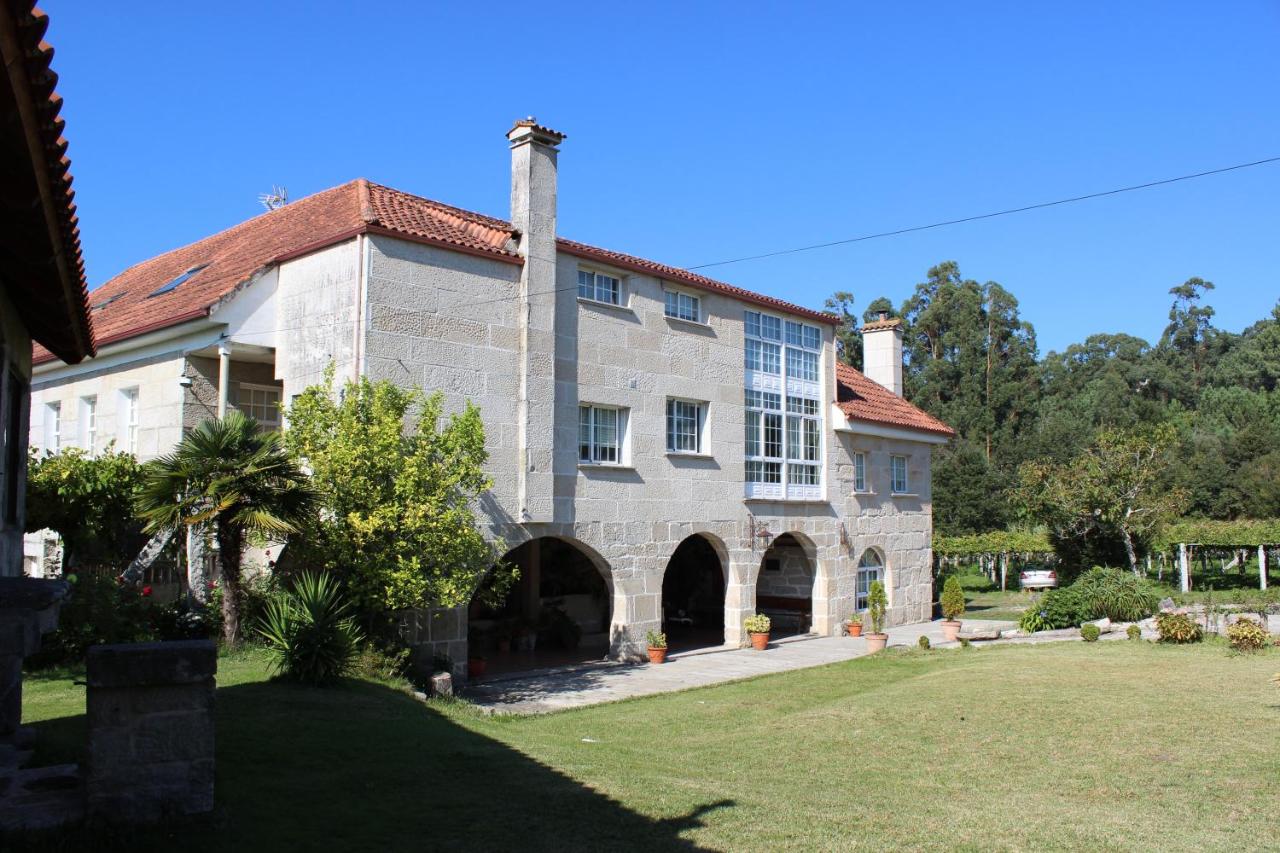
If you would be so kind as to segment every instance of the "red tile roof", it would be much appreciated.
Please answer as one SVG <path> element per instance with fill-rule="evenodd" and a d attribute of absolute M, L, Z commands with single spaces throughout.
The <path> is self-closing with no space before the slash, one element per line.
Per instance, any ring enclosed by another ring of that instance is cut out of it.
<path fill-rule="evenodd" d="M 517 236 L 508 222 L 450 206 L 359 179 L 285 205 L 202 240 L 130 267 L 91 293 L 90 301 L 100 344 L 111 343 L 207 315 L 212 307 L 258 272 L 274 264 L 365 233 L 384 234 L 513 263 L 523 263 L 515 248 Z M 837 318 L 666 265 L 562 239 L 557 244 L 566 253 L 705 289 L 826 323 L 837 323 Z M 168 294 L 149 296 L 157 289 L 201 263 L 206 266 Z M 50 361 L 54 355 L 37 346 L 35 361 Z"/>
<path fill-rule="evenodd" d="M 74 363 L 95 352 L 93 328 L 86 307 L 87 292 L 69 160 L 65 153 L 69 144 L 62 134 L 66 123 L 60 114 L 64 100 L 54 91 L 59 77 L 52 70 L 53 47 L 42 40 L 48 26 L 48 16 L 29 0 L 4 0 L 0 13 L 0 52 L 4 67 L 4 137 L 0 145 L 7 167 L 5 229 L 14 242 L 7 254 L 23 262 L 7 269 L 19 311 L 34 340 L 49 347 L 65 360 Z"/>
<path fill-rule="evenodd" d="M 954 435 L 954 431 L 948 426 L 867 377 L 855 369 L 843 363 L 838 363 L 836 372 L 837 388 L 837 405 L 848 418 L 885 424 L 902 428 L 927 432 L 949 437 Z"/>

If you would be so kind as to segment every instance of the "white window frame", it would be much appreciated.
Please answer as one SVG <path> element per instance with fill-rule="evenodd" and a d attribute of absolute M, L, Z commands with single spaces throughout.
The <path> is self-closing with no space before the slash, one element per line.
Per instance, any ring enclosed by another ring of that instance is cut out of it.
<path fill-rule="evenodd" d="M 578 298 L 583 300 L 618 307 L 625 306 L 624 280 L 622 276 L 587 267 L 579 267 L 578 272 Z M 613 290 L 614 299 L 601 298 L 601 278 L 613 282 L 616 286 Z M 584 282 L 584 277 L 590 277 L 590 282 Z"/>
<path fill-rule="evenodd" d="M 681 290 L 666 288 L 664 292 L 664 317 L 694 323 L 703 324 L 702 305 L 700 296 Z M 675 304 L 673 311 L 673 300 Z"/>
<path fill-rule="evenodd" d="M 866 471 L 867 473 L 867 453 L 860 451 L 853 453 L 853 480 L 854 492 L 860 494 L 868 493 Z"/>
<path fill-rule="evenodd" d="M 666 427 L 666 441 L 667 453 L 675 455 L 706 455 L 707 451 L 706 433 L 708 406 L 708 402 L 681 398 L 667 398 L 665 419 Z M 689 432 L 682 432 L 677 429 L 681 422 L 688 423 L 691 418 L 693 423 L 693 447 L 680 447 L 680 439 L 689 437 Z M 693 409 L 691 414 L 687 408 Z M 682 407 L 687 410 L 681 412 Z"/>
<path fill-rule="evenodd" d="M 864 612 L 867 608 L 867 601 L 869 594 L 869 587 L 874 580 L 880 580 L 883 584 L 886 576 L 884 561 L 878 554 L 869 548 L 861 557 L 857 569 L 857 575 L 855 593 L 855 610 Z M 878 562 L 874 566 L 866 563 L 868 555 L 873 555 Z"/>
<path fill-rule="evenodd" d="M 62 424 L 61 401 L 54 401 L 44 404 L 44 440 L 45 450 L 52 453 L 60 452 L 62 435 L 61 437 Z"/>
<path fill-rule="evenodd" d="M 140 400 L 139 387 L 122 388 L 118 392 L 118 408 L 117 419 L 119 427 L 118 432 L 119 450 L 137 455 L 138 450 L 138 440 L 140 417 Z"/>
<path fill-rule="evenodd" d="M 630 463 L 628 448 L 629 409 L 622 407 L 589 403 L 582 403 L 579 407 L 578 461 L 580 465 L 627 467 Z M 599 422 L 600 415 L 607 412 L 613 414 L 614 443 L 608 444 L 600 441 L 600 432 L 604 425 Z"/>
<path fill-rule="evenodd" d="M 90 456 L 95 455 L 97 440 L 97 395 L 86 395 L 79 398 L 79 429 L 81 445 Z"/>
<path fill-rule="evenodd" d="M 744 311 L 745 427 L 744 434 L 746 497 L 762 499 L 818 500 L 823 497 L 825 417 L 821 382 L 822 332 L 817 327 L 764 312 L 750 310 Z M 774 446 L 765 440 L 777 425 L 781 430 L 781 446 Z"/>
<path fill-rule="evenodd" d="M 282 415 L 280 407 L 282 400 L 282 388 L 278 386 L 241 382 L 238 386 L 238 394 L 236 406 L 241 412 L 257 421 L 265 430 L 280 430 L 282 423 Z M 271 406 L 269 402 L 258 403 L 253 400 L 253 392 L 257 392 L 275 396 L 275 405 Z M 259 417 L 252 412 L 255 408 L 269 410 L 274 418 L 269 420 Z"/>
<path fill-rule="evenodd" d="M 905 455 L 893 454 L 890 458 L 890 489 L 892 494 L 899 495 L 910 494 L 909 471 L 909 457 Z M 901 469 L 901 480 L 899 480 L 898 473 L 899 465 Z"/>

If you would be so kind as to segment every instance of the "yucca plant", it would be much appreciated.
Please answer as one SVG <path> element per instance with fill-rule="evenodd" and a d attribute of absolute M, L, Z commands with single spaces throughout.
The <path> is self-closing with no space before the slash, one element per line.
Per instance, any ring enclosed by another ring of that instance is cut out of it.
<path fill-rule="evenodd" d="M 362 639 L 351 612 L 350 604 L 343 595 L 335 579 L 325 572 L 303 572 L 295 579 L 292 591 L 277 594 L 266 605 L 257 631 L 265 639 L 271 658 L 271 666 L 279 674 L 289 679 L 320 686 L 335 682 L 352 668 Z"/>

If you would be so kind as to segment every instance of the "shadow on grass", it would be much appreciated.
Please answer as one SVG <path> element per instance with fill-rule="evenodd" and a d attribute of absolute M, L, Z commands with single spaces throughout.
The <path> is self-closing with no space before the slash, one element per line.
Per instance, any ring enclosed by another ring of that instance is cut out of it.
<path fill-rule="evenodd" d="M 528 850 L 699 850 L 681 834 L 701 826 L 707 813 L 735 805 L 731 799 L 708 803 L 679 816 L 655 819 L 635 812 L 550 767 L 480 733 L 397 690 L 369 682 L 350 682 L 338 689 L 322 690 L 280 683 L 256 682 L 217 690 L 217 810 L 208 817 L 175 821 L 143 831 L 97 826 L 17 839 L 22 850 L 273 850 L 433 850 L 437 849 Z M 37 735 L 59 751 L 84 735 L 84 716 L 36 722 Z M 583 764 L 611 760 L 597 751 L 584 752 Z"/>

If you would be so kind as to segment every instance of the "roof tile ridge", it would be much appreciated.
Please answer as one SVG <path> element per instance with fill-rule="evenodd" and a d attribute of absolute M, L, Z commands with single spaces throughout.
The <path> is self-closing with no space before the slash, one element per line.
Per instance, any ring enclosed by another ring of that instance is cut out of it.
<path fill-rule="evenodd" d="M 367 225 L 378 224 L 379 220 L 373 209 L 370 188 L 370 183 L 364 176 L 356 179 L 358 212 L 360 219 Z"/>

